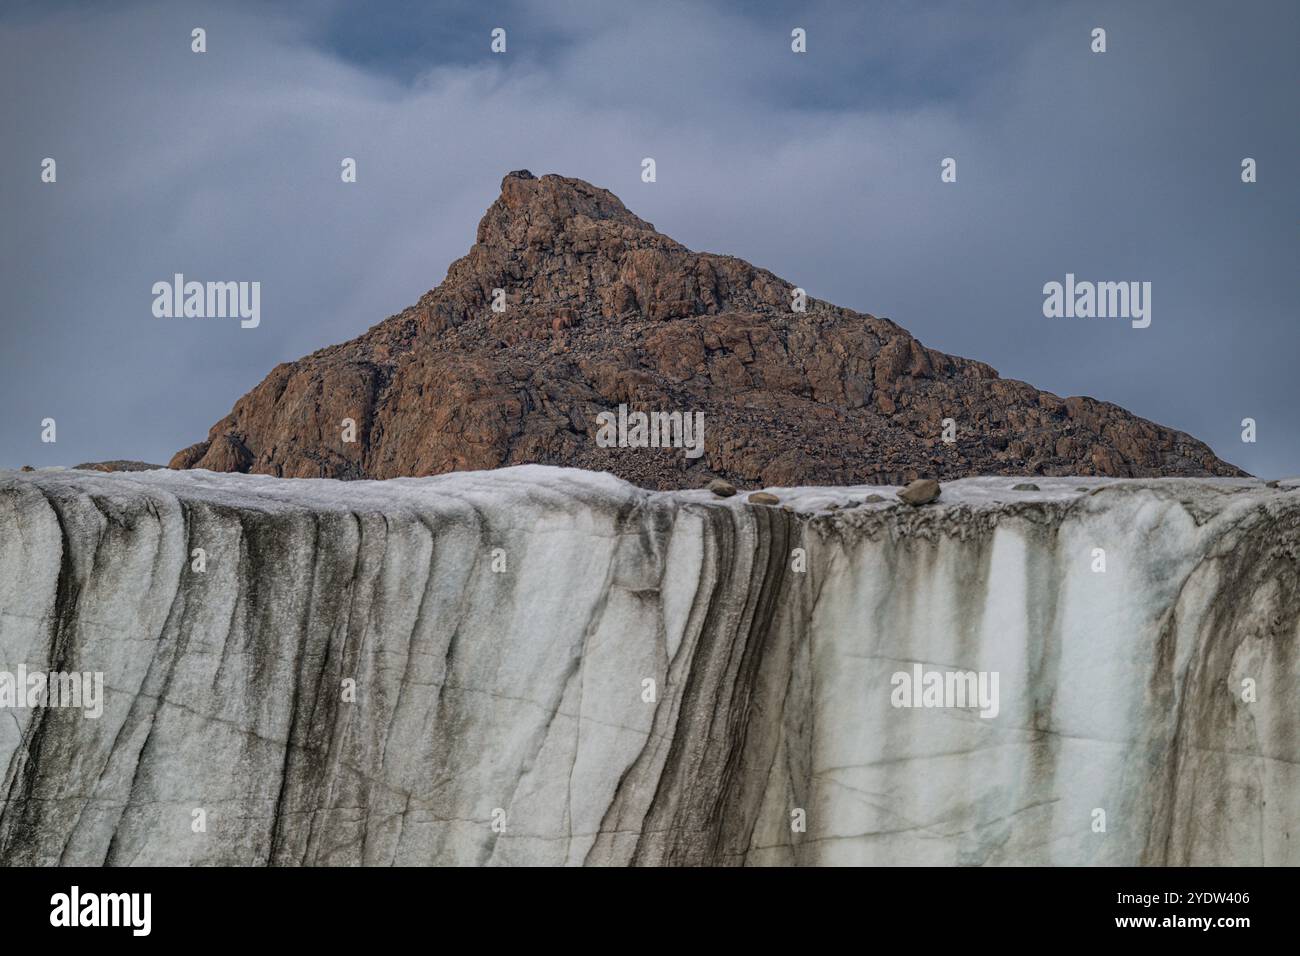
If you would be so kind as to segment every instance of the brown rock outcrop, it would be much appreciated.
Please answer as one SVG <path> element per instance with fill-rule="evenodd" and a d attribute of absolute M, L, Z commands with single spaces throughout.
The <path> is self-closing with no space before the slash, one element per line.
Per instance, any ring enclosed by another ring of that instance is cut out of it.
<path fill-rule="evenodd" d="M 451 266 L 444 283 L 356 339 L 278 366 L 197 444 L 176 453 L 170 467 L 261 473 L 288 477 L 389 478 L 535 462 L 604 470 L 647 487 L 701 487 L 713 476 L 751 485 L 902 483 L 924 475 L 942 480 L 977 474 L 1242 475 L 1189 435 L 1137 418 L 1115 405 L 1081 397 L 1062 398 L 998 376 L 988 365 L 928 349 L 891 321 L 810 299 L 804 312 L 792 311 L 793 285 L 736 258 L 690 251 L 633 214 L 612 193 L 575 179 L 520 171 L 505 177 L 500 195 L 481 220 L 473 248 Z M 692 459 L 677 447 L 600 447 L 598 413 L 634 410 L 705 414 L 704 453 Z M 958 423 L 955 444 L 940 440 L 945 417 Z"/>

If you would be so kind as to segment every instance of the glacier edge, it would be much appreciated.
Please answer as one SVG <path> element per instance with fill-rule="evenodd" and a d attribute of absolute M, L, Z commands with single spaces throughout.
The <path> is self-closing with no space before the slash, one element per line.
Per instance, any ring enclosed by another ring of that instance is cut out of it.
<path fill-rule="evenodd" d="M 698 492 L 648 492 L 604 474 L 525 466 L 434 478 L 347 482 L 173 471 L 0 473 L 0 669 L 102 672 L 106 691 L 102 718 L 58 707 L 0 707 L 0 862 L 7 865 L 998 864 L 1300 864 L 1300 579 L 1300 493 L 1245 479 L 1037 479 L 1041 492 L 1012 492 L 1010 478 L 950 482 L 935 505 L 909 509 L 884 488 L 772 489 L 787 507 L 766 507 Z M 894 708 L 890 675 L 916 666 L 999 674 L 1000 708 L 991 720 L 971 708 Z"/>

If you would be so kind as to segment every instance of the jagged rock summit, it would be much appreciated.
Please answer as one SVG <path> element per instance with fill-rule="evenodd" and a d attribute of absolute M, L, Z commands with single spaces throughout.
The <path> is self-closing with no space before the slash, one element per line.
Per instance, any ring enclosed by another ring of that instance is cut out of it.
<path fill-rule="evenodd" d="M 808 298 L 806 312 L 792 310 L 794 285 L 734 257 L 692 252 L 632 213 L 612 193 L 577 179 L 518 171 L 506 176 L 468 254 L 452 264 L 442 284 L 356 339 L 278 366 L 199 442 L 175 454 L 170 466 L 293 477 L 390 478 L 538 462 L 604 471 L 653 489 L 701 485 L 714 478 L 759 485 L 902 483 L 921 476 L 948 479 L 980 474 L 1236 476 L 1243 473 L 1188 435 L 1139 418 L 1114 405 L 1084 397 L 1062 398 L 1002 377 L 983 363 L 931 350 L 890 321 Z M 704 454 L 691 458 L 680 448 L 599 447 L 598 414 L 628 410 L 704 413 Z M 940 440 L 945 417 L 958 423 L 955 444 Z M 504 311 L 493 311 L 495 289 L 504 290 Z M 355 435 L 345 435 L 344 419 L 355 421 Z"/>

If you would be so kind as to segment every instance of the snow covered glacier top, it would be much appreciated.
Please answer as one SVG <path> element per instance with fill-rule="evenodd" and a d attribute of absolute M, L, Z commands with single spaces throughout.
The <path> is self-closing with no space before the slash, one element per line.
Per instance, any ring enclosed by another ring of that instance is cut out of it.
<path fill-rule="evenodd" d="M 188 498 L 252 507 L 280 504 L 329 510 L 428 505 L 431 496 L 447 496 L 465 500 L 520 501 L 536 495 L 545 500 L 555 496 L 613 498 L 666 495 L 683 502 L 742 506 L 748 493 L 764 491 L 778 495 L 782 504 L 803 513 L 864 504 L 867 497 L 877 494 L 886 500 L 867 504 L 880 508 L 900 505 L 895 495 L 900 486 L 880 485 L 747 488 L 735 497 L 722 499 L 705 489 L 659 492 L 641 489 L 608 473 L 532 464 L 483 471 L 453 472 L 431 477 L 344 481 L 329 479 L 280 479 L 264 475 L 159 468 L 145 471 L 104 473 L 50 467 L 25 473 L 0 471 L 12 480 L 69 481 L 83 488 L 88 480 L 108 475 L 111 482 L 136 482 Z M 1034 502 L 1064 502 L 1101 489 L 1168 488 L 1197 498 L 1242 492 L 1266 493 L 1300 487 L 1300 478 L 1283 479 L 1276 490 L 1253 478 L 1196 478 L 1113 479 L 1092 476 L 1019 478 L 993 475 L 946 482 L 937 507 L 960 504 L 975 507 Z M 1036 491 L 1012 490 L 1026 482 L 1038 486 Z M 99 486 L 105 493 L 114 485 Z"/>
<path fill-rule="evenodd" d="M 976 478 L 946 484 L 938 503 L 912 509 L 883 487 L 773 489 L 775 508 L 701 491 L 646 492 L 605 474 L 526 466 L 421 479 L 344 482 L 189 471 L 0 473 L 0 710 L 0 863 L 467 864 L 550 863 L 1300 863 L 1300 807 L 1300 596 L 1300 496 L 1293 481 L 1274 488 L 1249 479 L 1033 479 L 1039 490 L 1015 491 L 1016 478 Z M 102 714 L 17 700 L 12 678 L 18 672 L 102 674 Z M 950 698 L 966 674 L 988 701 Z"/>

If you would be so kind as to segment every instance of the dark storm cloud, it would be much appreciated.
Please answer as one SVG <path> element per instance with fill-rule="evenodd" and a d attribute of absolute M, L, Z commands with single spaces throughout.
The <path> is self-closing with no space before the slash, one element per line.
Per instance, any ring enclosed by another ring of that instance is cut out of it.
<path fill-rule="evenodd" d="M 1059 394 L 1089 394 L 1198 435 L 1224 457 L 1260 474 L 1300 473 L 1300 428 L 1295 419 L 1297 188 L 1288 166 L 1297 149 L 1297 9 L 1294 4 L 732 5 L 598 4 L 245 6 L 18 6 L 0 21 L 0 74 L 8 94 L 1 111 L 0 275 L 7 305 L 0 356 L 0 466 L 126 457 L 160 461 L 199 437 L 277 363 L 351 337 L 418 298 L 472 242 L 477 221 L 511 168 L 578 176 L 614 190 L 636 212 L 688 246 L 745 257 L 836 303 L 896 319 L 930 346 L 972 357 Z M 245 331 L 233 320 L 155 320 L 149 287 L 179 271 L 194 279 L 261 281 L 262 325 Z M 1153 324 L 1043 318 L 1041 287 L 1071 272 L 1085 279 L 1151 281 Z M 493 25 L 510 31 L 506 57 L 487 52 Z M 791 27 L 808 29 L 809 54 L 789 53 Z M 1259 160 L 1260 182 L 1239 182 L 1241 157 Z M 42 157 L 58 159 L 58 184 L 38 182 Z M 341 157 L 358 159 L 359 183 L 339 182 Z M 207 28 L 209 53 L 190 53 L 191 27 Z M 1108 53 L 1088 52 L 1092 27 L 1108 29 Z M 939 161 L 958 159 L 958 183 L 939 183 Z M 43 417 L 58 419 L 58 444 L 39 443 Z M 1240 420 L 1258 420 L 1259 443 L 1240 443 Z M 640 182 L 641 157 L 657 159 L 658 183 Z"/>

